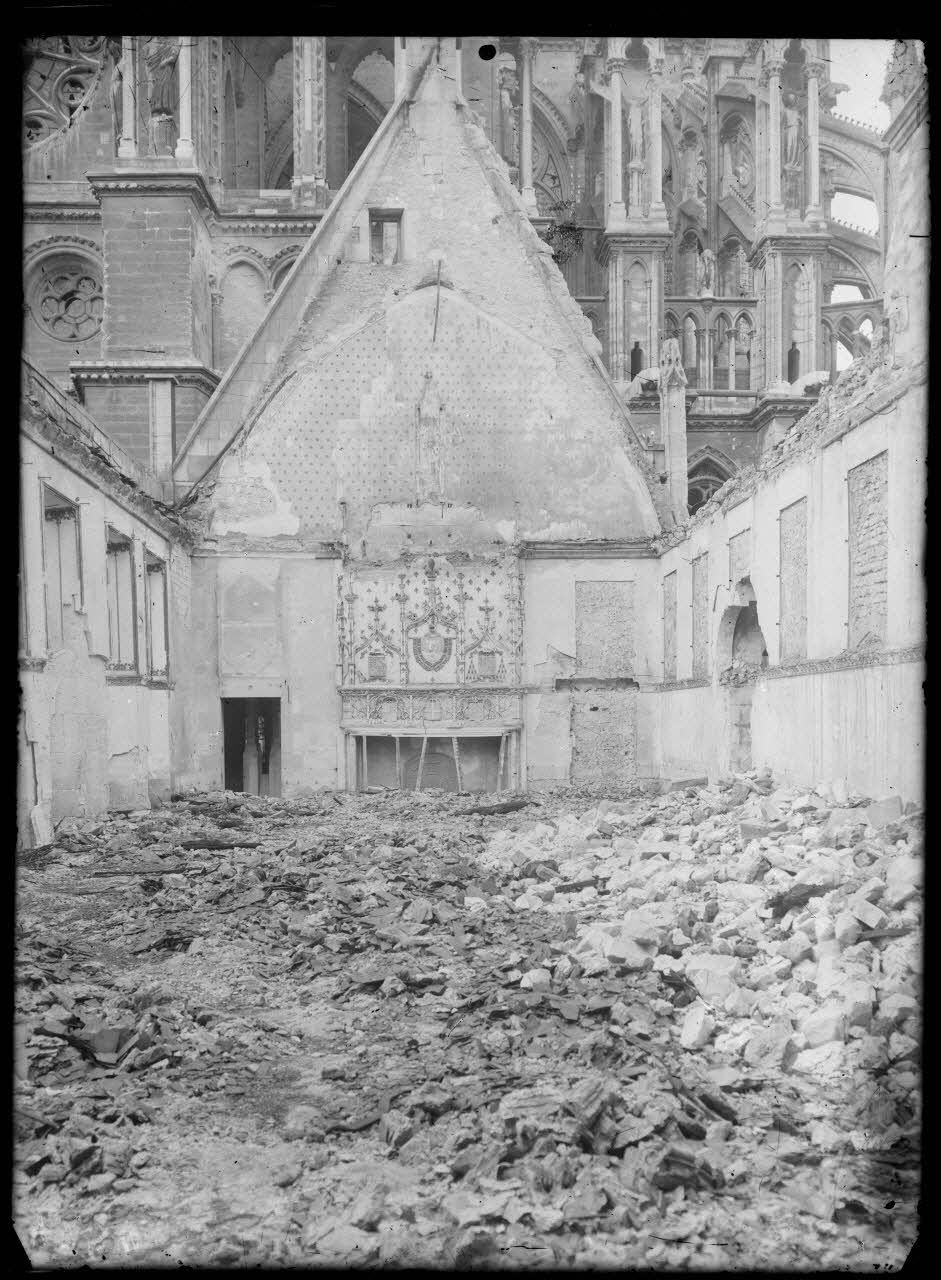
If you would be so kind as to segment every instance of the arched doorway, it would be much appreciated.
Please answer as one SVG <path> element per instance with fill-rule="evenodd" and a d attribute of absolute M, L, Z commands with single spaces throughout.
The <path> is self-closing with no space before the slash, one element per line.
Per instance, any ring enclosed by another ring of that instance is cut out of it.
<path fill-rule="evenodd" d="M 737 603 L 727 608 L 720 624 L 717 647 L 717 655 L 721 673 L 719 680 L 727 689 L 727 748 L 729 769 L 733 772 L 746 772 L 752 768 L 752 747 L 751 720 L 754 689 L 761 671 L 768 666 L 767 646 L 759 623 L 756 597 L 749 578 L 743 578 L 735 589 Z"/>

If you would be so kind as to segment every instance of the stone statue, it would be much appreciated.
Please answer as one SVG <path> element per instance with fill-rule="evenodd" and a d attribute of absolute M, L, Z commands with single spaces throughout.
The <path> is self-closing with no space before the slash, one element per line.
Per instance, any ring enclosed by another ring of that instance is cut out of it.
<path fill-rule="evenodd" d="M 518 90 L 518 78 L 513 68 L 505 67 L 500 69 L 498 76 L 500 99 L 500 113 L 501 147 L 503 158 L 511 165 L 519 165 L 519 119 L 516 104 L 516 97 Z"/>
<path fill-rule="evenodd" d="M 110 89 L 114 142 L 117 151 L 123 131 L 123 83 L 125 72 L 123 53 L 123 41 L 113 39 L 109 44 L 109 50 L 112 57 L 113 65 Z"/>
<path fill-rule="evenodd" d="M 751 330 L 744 316 L 740 316 L 737 324 L 736 337 L 736 342 L 739 349 L 746 352 L 750 351 L 751 343 Z"/>
<path fill-rule="evenodd" d="M 785 93 L 783 99 L 784 162 L 786 166 L 798 166 L 801 160 L 801 119 L 796 97 L 793 93 Z"/>
<path fill-rule="evenodd" d="M 707 190 L 707 168 L 705 158 L 701 146 L 696 157 L 696 168 L 697 194 L 705 197 Z"/>
<path fill-rule="evenodd" d="M 700 296 L 711 296 L 714 291 L 715 255 L 711 249 L 707 248 L 699 255 L 697 266 L 697 285 Z"/>
<path fill-rule="evenodd" d="M 149 36 L 144 41 L 144 54 L 148 77 L 148 95 L 150 114 L 150 134 L 155 153 L 159 155 L 173 154 L 175 142 L 178 95 L 176 89 L 176 65 L 180 49 L 181 37 Z"/>

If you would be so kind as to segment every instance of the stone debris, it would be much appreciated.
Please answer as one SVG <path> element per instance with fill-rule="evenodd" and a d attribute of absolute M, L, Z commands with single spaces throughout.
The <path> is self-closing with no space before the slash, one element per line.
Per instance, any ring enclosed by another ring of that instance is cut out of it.
<path fill-rule="evenodd" d="M 709 785 L 700 778 L 673 789 L 638 784 L 616 797 L 573 787 L 542 794 L 537 805 L 505 800 L 468 811 L 466 797 L 427 792 L 277 801 L 222 792 L 178 797 L 158 811 L 59 824 L 49 844 L 19 859 L 17 955 L 15 1222 L 32 1262 L 53 1265 L 104 1257 L 127 1265 L 178 1264 L 535 1267 L 666 1265 L 699 1267 L 760 1266 L 773 1247 L 777 1267 L 842 1267 L 850 1234 L 858 1265 L 900 1266 L 917 1233 L 923 828 L 921 814 L 890 800 L 787 789 L 756 771 Z"/>

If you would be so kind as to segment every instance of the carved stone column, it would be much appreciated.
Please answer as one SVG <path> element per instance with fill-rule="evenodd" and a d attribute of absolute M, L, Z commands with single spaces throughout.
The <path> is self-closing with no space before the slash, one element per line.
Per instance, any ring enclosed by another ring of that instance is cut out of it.
<path fill-rule="evenodd" d="M 623 226 L 626 221 L 626 209 L 623 197 L 623 167 L 622 70 L 626 61 L 620 57 L 608 57 L 606 67 L 610 80 L 609 125 L 606 149 L 606 166 L 608 174 L 608 204 L 606 212 L 606 230 L 614 230 Z"/>
<path fill-rule="evenodd" d="M 776 213 L 782 210 L 781 180 L 781 92 L 780 77 L 783 66 L 782 60 L 771 60 L 766 65 L 769 95 L 769 126 L 768 149 L 769 178 L 768 195 L 769 204 Z"/>
<path fill-rule="evenodd" d="M 804 70 L 807 86 L 807 110 L 809 185 L 809 205 L 805 217 L 808 222 L 824 222 L 821 201 L 820 172 L 820 138 L 819 83 L 824 74 L 825 68 L 821 62 L 808 62 Z"/>
<path fill-rule="evenodd" d="M 650 217 L 656 221 L 665 220 L 666 214 L 662 191 L 662 63 L 658 59 L 650 80 L 649 110 L 650 114 L 649 125 L 650 152 L 649 161 Z"/>
<path fill-rule="evenodd" d="M 193 67 L 192 51 L 193 45 L 193 37 L 182 36 L 178 64 L 179 102 L 179 134 L 174 153 L 175 159 L 187 164 L 192 164 L 194 160 L 194 151 L 192 135 Z"/>
<path fill-rule="evenodd" d="M 522 38 L 520 42 L 521 84 L 520 170 L 520 185 L 523 202 L 530 214 L 538 212 L 533 180 L 532 100 L 532 78 L 533 62 L 537 46 L 536 42 L 529 38 Z"/>
<path fill-rule="evenodd" d="M 122 129 L 118 151 L 118 158 L 134 158 L 138 155 L 137 132 L 138 126 L 136 93 L 137 71 L 136 40 L 135 36 L 122 36 L 122 80 L 121 84 L 122 102 Z"/>
<path fill-rule="evenodd" d="M 325 175 L 325 120 L 326 114 L 325 37 L 321 36 L 294 37 L 293 49 L 294 71 L 294 172 L 292 186 L 296 200 L 321 206 L 325 203 L 326 184 Z"/>

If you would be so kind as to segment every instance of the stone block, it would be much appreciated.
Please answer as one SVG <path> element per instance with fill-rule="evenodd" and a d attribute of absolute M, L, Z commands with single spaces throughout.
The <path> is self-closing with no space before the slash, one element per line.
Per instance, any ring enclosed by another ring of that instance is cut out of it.
<path fill-rule="evenodd" d="M 816 1048 L 832 1041 L 844 1042 L 846 1033 L 846 1018 L 842 1007 L 834 1002 L 829 1002 L 818 1009 L 802 1022 L 800 1029 L 808 1048 Z"/>
<path fill-rule="evenodd" d="M 895 794 L 869 805 L 865 810 L 866 822 L 877 831 L 882 829 L 902 816 L 903 807 L 901 797 Z"/>
<path fill-rule="evenodd" d="M 919 891 L 922 883 L 923 868 L 921 859 L 911 855 L 900 854 L 894 857 L 889 865 L 886 876 L 886 891 L 883 897 L 884 906 L 894 909 L 900 907 Z"/>
<path fill-rule="evenodd" d="M 692 1050 L 700 1048 L 708 1042 L 712 1035 L 715 1028 L 715 1022 L 705 1005 L 697 1001 L 687 1009 L 680 1035 L 680 1043 L 683 1048 Z"/>
<path fill-rule="evenodd" d="M 886 924 L 887 918 L 884 912 L 879 908 L 870 903 L 864 898 L 854 898 L 847 903 L 849 912 L 869 929 L 877 929 L 882 927 Z"/>

